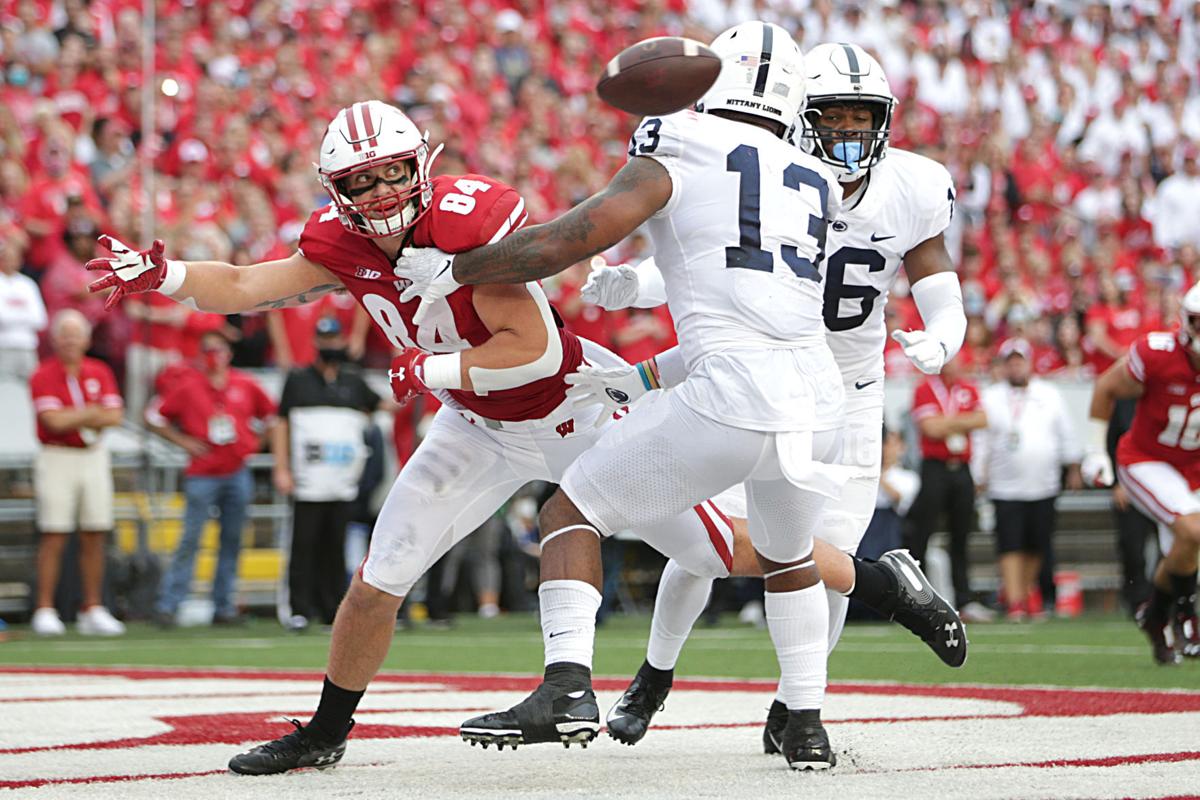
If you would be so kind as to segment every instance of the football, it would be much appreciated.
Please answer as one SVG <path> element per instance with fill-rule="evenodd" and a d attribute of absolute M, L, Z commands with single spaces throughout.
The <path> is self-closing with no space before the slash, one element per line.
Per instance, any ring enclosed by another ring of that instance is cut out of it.
<path fill-rule="evenodd" d="M 709 47 L 697 41 L 681 37 L 656 37 L 641 41 L 625 49 L 612 58 L 597 84 L 597 93 L 602 100 L 618 109 L 640 116 L 669 114 L 689 107 L 702 97 L 717 79 L 721 69 L 721 60 Z"/>

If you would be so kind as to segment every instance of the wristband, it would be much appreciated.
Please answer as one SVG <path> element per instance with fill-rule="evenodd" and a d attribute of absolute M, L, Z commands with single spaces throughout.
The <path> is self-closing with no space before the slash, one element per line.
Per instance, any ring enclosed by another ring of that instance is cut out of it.
<path fill-rule="evenodd" d="M 654 358 L 650 358 L 637 364 L 636 368 L 644 388 L 648 391 L 652 391 L 663 387 L 659 377 L 657 365 Z"/>
<path fill-rule="evenodd" d="M 182 261 L 167 259 L 165 265 L 163 281 L 158 288 L 159 292 L 168 296 L 172 296 L 181 289 L 186 276 L 186 263 Z"/>
<path fill-rule="evenodd" d="M 432 355 L 423 362 L 422 380 L 426 387 L 433 389 L 462 390 L 461 361 L 461 353 Z"/>

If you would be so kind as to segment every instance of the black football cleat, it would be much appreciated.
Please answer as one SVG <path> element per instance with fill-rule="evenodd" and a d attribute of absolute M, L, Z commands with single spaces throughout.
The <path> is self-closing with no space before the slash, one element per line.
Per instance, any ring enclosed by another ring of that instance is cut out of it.
<path fill-rule="evenodd" d="M 770 755 L 780 754 L 782 750 L 782 738 L 789 719 L 788 709 L 784 703 L 775 698 L 769 710 L 763 733 L 763 739 L 764 753 Z"/>
<path fill-rule="evenodd" d="M 590 670 L 579 666 L 579 671 L 571 670 L 565 675 L 561 670 L 552 680 L 548 669 L 547 679 L 527 698 L 508 710 L 485 714 L 468 720 L 459 727 L 462 740 L 486 747 L 494 743 L 500 751 L 507 745 L 515 749 L 520 745 L 560 741 L 566 747 L 578 742 L 584 748 L 598 733 L 600 726 L 598 704 L 590 683 Z M 560 668 L 564 665 L 551 665 Z"/>
<path fill-rule="evenodd" d="M 791 769 L 802 771 L 807 770 L 828 770 L 836 765 L 836 756 L 833 751 L 817 710 L 789 712 L 788 719 L 781 742 L 781 750 Z"/>
<path fill-rule="evenodd" d="M 1174 633 L 1170 620 L 1155 614 L 1151 601 L 1144 601 L 1135 612 L 1135 620 L 1139 628 L 1146 634 L 1150 641 L 1155 662 L 1161 665 L 1172 665 L 1180 663 L 1181 657 L 1174 647 Z"/>
<path fill-rule="evenodd" d="M 662 709 L 671 688 L 671 683 L 654 681 L 641 668 L 625 692 L 609 711 L 606 720 L 607 729 L 610 736 L 621 743 L 632 746 L 644 737 L 656 712 Z"/>
<path fill-rule="evenodd" d="M 1181 607 L 1177 604 L 1173 625 L 1174 641 L 1178 643 L 1180 656 L 1187 659 L 1200 659 L 1200 619 L 1197 614 L 1193 603 L 1189 597 L 1189 602 Z"/>
<path fill-rule="evenodd" d="M 232 772 L 248 775 L 264 775 L 284 773 L 292 770 L 308 768 L 325 769 L 335 766 L 343 757 L 346 746 L 346 737 L 337 742 L 329 742 L 312 735 L 298 720 L 292 719 L 290 723 L 295 727 L 293 731 L 275 740 L 255 747 L 232 758 L 227 766 Z M 352 720 L 347 735 L 354 725 Z"/>
<path fill-rule="evenodd" d="M 876 563 L 892 573 L 897 591 L 886 609 L 880 609 L 895 621 L 923 640 L 932 651 L 949 667 L 961 667 L 966 661 L 968 644 L 964 624 L 954 607 L 938 594 L 920 568 L 918 563 L 906 550 L 898 549 L 885 552 Z"/>

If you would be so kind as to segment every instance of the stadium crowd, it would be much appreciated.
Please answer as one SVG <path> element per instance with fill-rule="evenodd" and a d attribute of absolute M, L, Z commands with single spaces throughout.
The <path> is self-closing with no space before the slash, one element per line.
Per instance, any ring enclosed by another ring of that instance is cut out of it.
<path fill-rule="evenodd" d="M 598 190 L 626 158 L 626 137 L 635 120 L 600 103 L 592 88 L 607 59 L 627 44 L 652 35 L 683 35 L 706 41 L 733 23 L 756 16 L 789 28 L 805 50 L 822 41 L 855 41 L 878 56 L 899 99 L 890 143 L 931 156 L 949 167 L 958 188 L 956 211 L 947 238 L 962 280 L 970 328 L 959 362 L 968 377 L 993 369 L 1001 341 L 1028 339 L 1035 373 L 1087 378 L 1105 369 L 1141 332 L 1175 324 L 1181 291 L 1200 277 L 1200 4 L 1177 0 L 908 2 L 833 3 L 826 0 L 576 0 L 569 2 L 470 0 L 309 2 L 158 0 L 155 41 L 154 130 L 142 130 L 143 77 L 141 3 L 128 0 L 0 0 L 0 372 L 23 379 L 51 348 L 45 322 L 64 309 L 77 309 L 94 327 L 92 351 L 122 378 L 127 410 L 140 414 L 156 373 L 173 362 L 194 360 L 207 333 L 217 330 L 233 343 L 235 366 L 292 368 L 314 362 L 317 321 L 337 316 L 351 356 L 369 366 L 386 366 L 392 349 L 349 296 L 330 296 L 308 307 L 226 317 L 196 312 L 153 292 L 104 312 L 104 299 L 88 293 L 84 262 L 96 255 L 99 231 L 144 247 L 154 233 L 172 257 L 250 263 L 291 254 L 308 215 L 326 201 L 312 164 L 325 125 L 339 108 L 361 98 L 381 98 L 398 105 L 444 149 L 434 171 L 486 173 L 520 189 L 533 221 L 547 220 Z M 676 343 L 666 308 L 606 314 L 578 297 L 590 267 L 581 263 L 546 285 L 568 326 L 636 363 Z M 397 444 L 402 459 L 411 450 L 428 401 L 397 412 Z M 887 313 L 889 329 L 920 327 L 902 276 Z M 155 229 L 145 231 L 140 153 L 153 158 Z M 636 235 L 608 254 L 610 263 L 648 256 L 648 239 Z M 888 375 L 911 374 L 912 365 L 889 338 Z"/>
<path fill-rule="evenodd" d="M 958 184 L 953 240 L 972 324 L 964 357 L 969 372 L 987 366 L 995 345 L 1017 332 L 1034 341 L 1037 371 L 1085 375 L 1101 371 L 1139 332 L 1174 320 L 1179 289 L 1200 277 L 1200 166 L 1200 5 L 1171 0 L 1112 2 L 829 3 L 655 0 L 651 2 L 465 2 L 219 3 L 161 0 L 157 6 L 155 130 L 143 140 L 140 2 L 17 0 L 0 8 L 0 259 L 37 281 L 48 312 L 77 307 L 97 327 L 94 351 L 124 375 L 127 354 L 149 351 L 151 367 L 194 354 L 202 332 L 219 328 L 238 342 L 235 364 L 292 366 L 312 361 L 312 331 L 320 315 L 354 316 L 353 304 L 334 298 L 318 306 L 230 320 L 194 313 L 156 296 L 105 315 L 82 270 L 100 229 L 132 242 L 144 242 L 137 149 L 145 143 L 154 155 L 156 219 L 171 256 L 248 262 L 291 252 L 306 216 L 324 200 L 311 163 L 318 138 L 335 110 L 356 98 L 381 97 L 398 104 L 445 147 L 438 170 L 482 172 L 511 182 L 525 194 L 532 220 L 547 219 L 596 190 L 625 158 L 625 135 L 634 120 L 600 104 L 591 87 L 606 58 L 628 42 L 659 33 L 705 38 L 739 19 L 760 16 L 794 30 L 805 48 L 826 40 L 855 41 L 879 55 L 899 101 L 891 142 L 945 162 Z M 578 303 L 576 291 L 588 268 L 581 266 L 551 287 L 569 324 L 634 362 L 673 342 L 665 311 L 603 315 Z M 387 358 L 387 342 L 369 332 L 364 318 L 354 329 L 352 352 L 377 365 Z M 903 296 L 889 308 L 892 326 L 911 326 L 916 312 Z M 636 259 L 646 242 L 635 237 L 612 257 Z M 888 366 L 894 374 L 910 366 L 896 347 Z M 147 383 L 143 368 L 133 367 L 132 383 Z M 140 408 L 137 386 L 129 406 Z"/>

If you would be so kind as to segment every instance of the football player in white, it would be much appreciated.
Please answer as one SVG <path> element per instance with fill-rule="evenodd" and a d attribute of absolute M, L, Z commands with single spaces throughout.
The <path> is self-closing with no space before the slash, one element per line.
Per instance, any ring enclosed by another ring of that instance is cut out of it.
<path fill-rule="evenodd" d="M 765 574 L 768 623 L 780 662 L 782 691 L 789 714 L 780 746 L 793 769 L 825 769 L 836 763 L 819 715 L 824 695 L 828 612 L 826 594 L 812 559 L 812 533 L 827 498 L 836 496 L 854 469 L 839 465 L 844 392 L 825 337 L 820 276 L 827 222 L 837 217 L 841 191 L 828 165 L 787 141 L 805 99 L 803 53 L 783 28 L 755 20 L 723 32 L 711 45 L 725 65 L 717 81 L 694 110 L 643 120 L 633 135 L 629 161 L 604 190 L 553 222 L 516 231 L 500 243 L 453 256 L 429 249 L 402 253 L 396 271 L 414 281 L 409 296 L 443 297 L 461 283 L 539 279 L 608 249 L 644 224 L 652 239 L 681 345 L 683 371 L 675 387 L 638 405 L 568 469 L 560 488 L 541 511 L 543 587 L 554 586 L 554 603 L 542 605 L 546 666 L 545 683 L 516 707 L 464 722 L 463 736 L 482 742 L 516 743 L 550 740 L 559 718 L 568 719 L 574 698 L 590 694 L 590 665 L 600 581 L 599 536 L 647 527 L 737 484 L 745 484 L 749 536 Z"/>
<path fill-rule="evenodd" d="M 950 175 L 940 164 L 913 153 L 887 147 L 895 98 L 878 62 L 857 45 L 821 44 L 806 54 L 807 102 L 795 140 L 837 174 L 843 196 L 842 214 L 830 227 L 822 270 L 826 335 L 841 372 L 846 398 L 843 463 L 863 469 L 826 508 L 818 529 L 817 561 L 830 596 L 829 648 L 838 641 L 851 595 L 916 632 L 951 667 L 965 662 L 967 644 L 962 624 L 952 606 L 937 595 L 907 550 L 890 551 L 876 563 L 852 558 L 873 514 L 881 463 L 885 327 L 883 309 L 902 261 L 926 329 L 894 334 L 919 370 L 934 375 L 961 348 L 966 326 L 959 283 L 942 237 L 953 213 L 954 192 Z M 630 745 L 641 739 L 668 692 L 679 651 L 708 600 L 712 579 L 691 574 L 669 562 L 660 582 L 645 663 L 607 720 L 610 735 Z M 579 402 L 596 401 L 612 406 L 614 394 L 630 402 L 650 389 L 642 374 L 678 375 L 679 354 L 668 350 L 650 363 L 627 369 L 582 368 L 572 379 Z M 662 304 L 661 281 L 652 258 L 634 268 L 623 266 L 596 270 L 583 290 L 583 297 L 608 309 Z M 772 708 L 764 737 L 765 750 L 777 753 L 786 711 L 778 699 Z M 738 487 L 715 499 L 723 510 L 735 510 L 745 502 Z M 735 532 L 745 526 L 734 518 Z"/>

